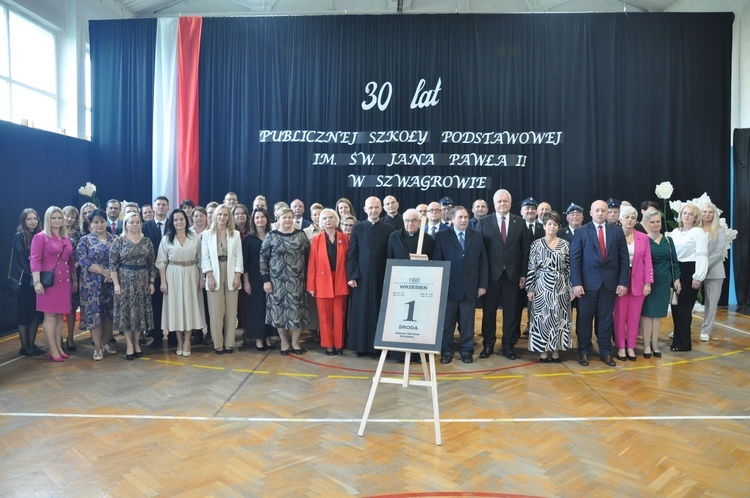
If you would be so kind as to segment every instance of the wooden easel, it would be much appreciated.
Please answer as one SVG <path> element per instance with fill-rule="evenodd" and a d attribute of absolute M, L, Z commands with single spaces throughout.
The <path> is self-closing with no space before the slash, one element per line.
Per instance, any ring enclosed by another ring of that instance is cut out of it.
<path fill-rule="evenodd" d="M 365 428 L 372 406 L 377 388 L 380 383 L 389 384 L 400 384 L 404 389 L 411 385 L 428 387 L 428 392 L 432 400 L 435 431 L 436 445 L 442 445 L 440 425 L 435 359 L 436 353 L 405 349 L 395 349 L 382 349 L 379 361 L 358 433 L 359 436 L 363 436 Z M 400 351 L 405 353 L 403 377 L 382 377 L 383 368 L 389 351 Z M 412 353 L 419 354 L 420 356 L 424 380 L 410 380 L 410 362 Z M 426 218 L 422 217 L 417 250 L 417 254 L 410 254 L 410 259 L 427 260 L 427 255 L 423 255 L 422 251 Z M 428 371 L 426 354 L 429 358 L 429 371 Z"/>

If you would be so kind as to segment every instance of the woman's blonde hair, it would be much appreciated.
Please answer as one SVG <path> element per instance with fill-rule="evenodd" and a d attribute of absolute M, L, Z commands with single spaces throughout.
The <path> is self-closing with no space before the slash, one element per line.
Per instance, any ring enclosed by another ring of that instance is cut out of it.
<path fill-rule="evenodd" d="M 703 209 L 708 208 L 712 209 L 714 215 L 708 231 L 711 240 L 716 241 L 719 228 L 720 228 L 720 218 L 718 209 L 713 203 L 709 203 L 702 207 Z M 701 212 L 699 227 L 705 228 L 702 218 L 702 214 Z"/>
<path fill-rule="evenodd" d="M 683 226 L 682 218 L 682 214 L 685 209 L 689 209 L 693 212 L 695 220 L 694 226 L 696 227 L 700 226 L 700 211 L 697 205 L 690 203 L 686 203 L 681 209 L 678 216 L 678 227 L 682 228 Z"/>
<path fill-rule="evenodd" d="M 71 228 L 74 230 L 78 230 L 81 224 L 81 217 L 77 208 L 71 205 L 69 205 L 62 208 L 63 216 L 67 215 L 70 213 L 75 213 L 76 217 L 75 221 Z"/>
<path fill-rule="evenodd" d="M 217 233 L 216 217 L 221 209 L 226 209 L 228 213 L 227 230 L 227 235 L 231 237 L 235 229 L 232 210 L 227 206 L 223 204 L 219 204 L 215 209 L 213 213 L 211 226 L 210 229 L 213 233 Z"/>
<path fill-rule="evenodd" d="M 63 222 L 58 234 L 61 239 L 67 236 L 67 230 L 65 226 L 64 219 L 64 214 L 61 208 L 57 206 L 50 206 L 46 211 L 44 217 L 44 225 L 42 230 L 48 237 L 52 237 L 52 233 L 50 227 L 50 223 L 51 217 L 55 212 L 59 212 L 63 218 Z"/>
<path fill-rule="evenodd" d="M 123 227 L 122 232 L 120 236 L 124 238 L 127 234 L 127 223 L 131 218 L 136 217 L 138 217 L 137 218 L 141 224 L 141 230 L 140 234 L 142 235 L 142 221 L 139 213 L 134 212 L 130 212 L 125 215 L 123 221 Z"/>

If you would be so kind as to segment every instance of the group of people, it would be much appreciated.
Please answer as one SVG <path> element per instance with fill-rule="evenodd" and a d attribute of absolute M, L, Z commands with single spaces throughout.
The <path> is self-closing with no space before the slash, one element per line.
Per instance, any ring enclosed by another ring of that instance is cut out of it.
<path fill-rule="evenodd" d="M 587 367 L 595 331 L 601 362 L 614 366 L 613 356 L 622 361 L 635 360 L 638 335 L 643 335 L 643 357 L 661 356 L 658 343 L 660 324 L 671 302 L 675 328 L 671 351 L 690 351 L 692 309 L 702 285 L 707 310 L 700 340 L 709 340 L 724 275 L 724 236 L 716 206 L 687 204 L 679 211 L 679 227 L 665 235 L 659 205 L 648 200 L 641 205 L 641 222 L 633 206 L 611 199 L 590 204 L 591 223 L 583 225 L 583 208 L 573 203 L 564 211 L 567 227 L 548 203 L 526 198 L 520 204 L 520 214 L 514 214 L 511 193 L 501 188 L 493 196 L 494 214 L 485 200 L 477 199 L 469 210 L 447 198 L 400 212 L 396 197 L 368 197 L 364 205 L 365 221 L 358 221 L 353 203 L 341 197 L 331 209 L 313 203 L 308 221 L 302 200 L 275 203 L 271 217 L 264 196 L 256 196 L 250 210 L 230 191 L 222 203 L 212 202 L 204 208 L 187 199 L 171 212 L 168 198 L 159 196 L 147 207 L 111 199 L 102 210 L 88 202 L 80 208 L 49 206 L 42 222 L 34 209 L 23 209 L 13 241 L 13 259 L 24 282 L 18 300 L 18 327 L 22 356 L 42 354 L 34 341 L 41 320 L 51 361 L 63 362 L 74 349 L 75 310 L 80 307 L 80 329 L 91 331 L 95 361 L 115 352 L 113 330 L 125 335 L 127 360 L 144 355 L 141 349 L 150 335 L 152 348 L 162 347 L 164 336 L 179 356 L 190 356 L 192 344 L 210 344 L 218 355 L 234 353 L 237 328 L 241 328 L 243 343 L 262 352 L 274 347 L 272 337 L 279 335 L 281 355 L 305 353 L 300 343 L 303 329 L 314 331 L 327 355 L 341 355 L 346 346 L 358 356 L 372 355 L 387 259 L 409 259 L 417 252 L 432 260 L 451 262 L 440 362 L 450 364 L 456 352 L 464 363 L 473 363 L 475 309 L 482 306 L 480 360 L 495 354 L 498 309 L 503 309 L 499 352 L 508 359 L 516 360 L 524 307 L 528 307 L 528 351 L 539 353 L 541 362 L 560 362 L 560 352 L 573 347 L 572 308 L 577 308 L 578 363 Z M 66 342 L 62 336 L 64 316 L 69 324 Z"/>

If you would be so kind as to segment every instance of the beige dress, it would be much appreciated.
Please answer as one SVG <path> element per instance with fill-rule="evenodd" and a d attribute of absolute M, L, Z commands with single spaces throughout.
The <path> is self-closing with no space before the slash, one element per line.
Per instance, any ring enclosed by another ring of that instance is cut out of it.
<path fill-rule="evenodd" d="M 168 289 L 164 297 L 162 312 L 162 327 L 170 331 L 190 331 L 205 328 L 205 320 L 203 314 L 202 292 L 199 286 L 201 253 L 201 238 L 192 232 L 182 245 L 177 238 L 171 243 L 166 235 L 160 243 L 159 252 L 156 263 L 156 267 L 161 270 L 166 268 L 166 278 Z"/>

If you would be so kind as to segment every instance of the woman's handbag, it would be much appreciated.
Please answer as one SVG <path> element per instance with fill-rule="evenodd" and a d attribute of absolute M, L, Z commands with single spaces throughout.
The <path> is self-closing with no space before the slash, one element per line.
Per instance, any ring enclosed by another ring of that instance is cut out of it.
<path fill-rule="evenodd" d="M 54 286 L 54 279 L 57 267 L 58 267 L 62 254 L 61 253 L 57 261 L 53 270 L 51 271 L 40 271 L 40 282 L 44 288 L 48 288 Z M 32 279 L 31 285 L 33 288 L 35 284 Z"/>
<path fill-rule="evenodd" d="M 678 305 L 678 294 L 674 288 L 675 275 L 672 254 L 672 249 L 670 245 L 669 237 L 665 234 L 666 241 L 669 249 L 670 259 L 670 271 L 671 275 L 670 290 L 670 305 Z"/>
<path fill-rule="evenodd" d="M 12 251 L 9 263 L 9 267 L 8 272 L 6 279 L 2 281 L 2 287 L 1 285 L 2 292 L 12 297 L 17 297 L 20 293 L 24 271 L 22 270 L 20 275 L 17 279 L 11 275 L 13 265 L 12 264 L 14 251 Z"/>

